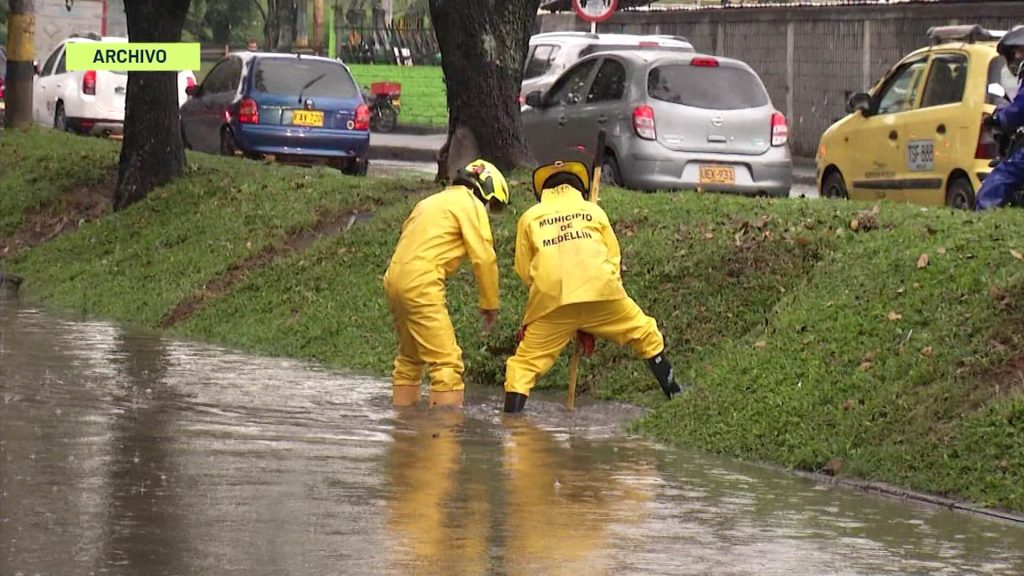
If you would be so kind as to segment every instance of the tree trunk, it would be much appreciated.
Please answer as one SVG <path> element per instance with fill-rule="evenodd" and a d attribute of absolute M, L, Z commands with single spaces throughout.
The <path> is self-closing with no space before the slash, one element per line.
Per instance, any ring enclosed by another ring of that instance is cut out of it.
<path fill-rule="evenodd" d="M 185 160 L 180 128 L 177 72 L 129 72 L 128 77 L 123 141 L 120 155 L 118 180 L 113 209 L 120 210 L 144 198 L 149 191 L 174 179 L 184 171 Z M 179 42 L 191 0 L 125 0 L 125 8 L 129 37 L 132 42 Z"/>
<path fill-rule="evenodd" d="M 277 17 L 278 35 L 273 45 L 279 51 L 289 52 L 294 44 L 296 28 L 295 23 L 296 17 L 295 0 L 277 0 Z"/>
<path fill-rule="evenodd" d="M 317 54 L 323 54 L 323 39 L 324 17 L 324 0 L 314 0 L 313 9 L 313 47 Z M 329 57 L 335 57 L 332 53 Z"/>
<path fill-rule="evenodd" d="M 525 57 L 541 0 L 429 0 L 430 13 L 442 57 L 442 66 L 447 87 L 447 102 L 449 111 L 448 140 L 440 152 L 438 180 L 446 180 L 459 165 L 471 160 L 469 146 L 460 143 L 462 134 L 471 134 L 479 157 L 489 160 L 504 171 L 524 165 L 531 159 L 523 136 L 518 99 Z M 459 158 L 451 153 L 462 149 Z"/>
<path fill-rule="evenodd" d="M 307 0 L 298 0 L 295 2 L 296 14 L 296 23 L 295 44 L 299 47 L 308 47 L 309 41 L 308 35 L 307 14 Z"/>
<path fill-rule="evenodd" d="M 5 77 L 5 94 L 6 110 L 4 116 L 4 121 L 8 127 L 29 126 L 32 122 L 32 105 L 34 74 L 33 62 L 35 58 L 34 49 L 35 10 L 34 0 L 10 0 L 10 11 L 7 19 L 8 39 L 7 67 Z"/>
<path fill-rule="evenodd" d="M 274 50 L 278 43 L 279 32 L 278 15 L 278 0 L 267 0 L 266 12 L 262 12 L 258 0 L 254 0 L 260 9 L 264 19 L 263 34 L 264 32 L 264 42 L 263 46 L 269 51 Z"/>

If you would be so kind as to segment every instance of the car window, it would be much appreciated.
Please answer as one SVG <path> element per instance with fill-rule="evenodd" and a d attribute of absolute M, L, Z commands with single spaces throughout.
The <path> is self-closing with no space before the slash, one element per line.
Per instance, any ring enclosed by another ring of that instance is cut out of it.
<path fill-rule="evenodd" d="M 579 103 L 583 98 L 582 92 L 597 61 L 589 60 L 573 67 L 558 79 L 549 93 L 548 100 L 549 104 L 556 104 L 573 105 Z"/>
<path fill-rule="evenodd" d="M 726 110 L 761 107 L 771 102 L 763 86 L 754 74 L 742 68 L 727 66 L 693 66 L 689 64 L 667 64 L 654 67 L 648 72 L 647 83 L 648 95 L 654 99 L 703 109 Z"/>
<path fill-rule="evenodd" d="M 237 58 L 229 58 L 218 63 L 208 74 L 204 80 L 202 87 L 203 92 L 210 94 L 218 94 L 232 92 L 237 89 L 241 71 L 241 61 Z"/>
<path fill-rule="evenodd" d="M 257 61 L 254 73 L 254 87 L 256 91 L 270 94 L 296 96 L 301 94 L 302 98 L 354 98 L 359 94 L 358 89 L 350 74 L 338 63 L 321 60 L 282 58 L 264 58 Z"/>
<path fill-rule="evenodd" d="M 536 46 L 533 50 L 529 58 L 524 71 L 524 79 L 529 79 L 541 76 L 551 69 L 552 63 L 560 50 L 560 46 L 541 44 Z"/>
<path fill-rule="evenodd" d="M 66 71 L 66 51 L 62 51 L 53 74 L 64 74 Z"/>
<path fill-rule="evenodd" d="M 43 67 L 41 75 L 46 76 L 50 75 L 53 71 L 55 67 L 58 56 L 62 53 L 63 45 L 60 45 L 53 51 L 46 61 Z"/>
<path fill-rule="evenodd" d="M 606 59 L 599 68 L 586 99 L 587 102 L 608 101 L 618 100 L 623 96 L 626 77 L 626 70 L 622 63 L 613 59 Z"/>
<path fill-rule="evenodd" d="M 966 83 L 968 63 L 966 55 L 960 54 L 941 54 L 933 57 L 923 95 L 921 108 L 958 103 L 962 100 Z"/>
<path fill-rule="evenodd" d="M 897 69 L 879 93 L 877 114 L 887 114 L 903 112 L 913 108 L 921 85 L 922 76 L 927 66 L 927 59 L 923 58 L 905 64 Z"/>
<path fill-rule="evenodd" d="M 1010 70 L 1004 57 L 998 56 L 991 60 L 989 67 L 988 78 L 986 85 L 986 95 L 987 93 L 987 85 L 994 83 L 1001 84 L 1005 90 L 1008 98 L 1012 100 L 1016 97 L 1018 90 L 1018 84 L 1017 79 Z M 989 104 L 996 105 L 1005 104 L 998 98 L 988 94 L 986 101 Z"/>

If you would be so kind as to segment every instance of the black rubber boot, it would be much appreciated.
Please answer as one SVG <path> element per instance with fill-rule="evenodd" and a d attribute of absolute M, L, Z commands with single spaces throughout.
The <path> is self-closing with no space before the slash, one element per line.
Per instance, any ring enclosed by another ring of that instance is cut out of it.
<path fill-rule="evenodd" d="M 505 398 L 504 409 L 504 413 L 515 413 L 522 412 L 525 406 L 528 396 L 523 394 L 512 392 L 506 392 Z"/>
<path fill-rule="evenodd" d="M 670 399 L 675 395 L 682 391 L 680 387 L 675 381 L 672 366 L 662 352 L 647 360 L 649 366 L 666 396 Z"/>

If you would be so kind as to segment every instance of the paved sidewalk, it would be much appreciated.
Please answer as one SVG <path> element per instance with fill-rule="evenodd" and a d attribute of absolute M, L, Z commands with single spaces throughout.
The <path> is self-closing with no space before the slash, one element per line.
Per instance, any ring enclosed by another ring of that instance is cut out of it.
<path fill-rule="evenodd" d="M 443 145 L 448 135 L 442 134 L 374 133 L 370 136 L 370 159 L 393 160 L 408 162 L 436 162 L 436 153 Z M 793 164 L 793 180 L 795 185 L 815 185 L 816 168 L 812 158 L 795 158 Z"/>

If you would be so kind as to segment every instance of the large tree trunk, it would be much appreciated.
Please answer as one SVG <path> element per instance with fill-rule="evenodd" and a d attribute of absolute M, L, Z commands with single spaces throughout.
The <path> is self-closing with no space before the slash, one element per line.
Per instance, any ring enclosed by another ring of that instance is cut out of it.
<path fill-rule="evenodd" d="M 278 51 L 286 52 L 291 50 L 295 41 L 297 12 L 296 11 L 295 0 L 277 0 L 277 18 L 278 36 L 272 46 L 275 46 Z"/>
<path fill-rule="evenodd" d="M 528 44 L 541 0 L 429 0 L 430 13 L 442 57 L 442 65 L 447 88 L 447 101 L 449 112 L 448 139 L 440 154 L 438 180 L 445 180 L 461 165 L 477 156 L 491 161 L 502 170 L 509 170 L 527 163 L 530 159 L 527 145 L 521 133 L 520 107 L 517 101 Z"/>
<path fill-rule="evenodd" d="M 34 55 L 35 8 L 33 0 L 10 0 L 7 25 L 8 33 L 8 49 L 5 75 L 6 109 L 4 121 L 8 127 L 29 126 L 32 122 L 34 69 L 33 65 Z"/>
<path fill-rule="evenodd" d="M 114 202 L 114 210 L 120 210 L 142 199 L 151 190 L 174 179 L 183 172 L 185 164 L 184 151 L 180 129 L 177 72 L 128 72 L 124 134 L 120 157 L 118 181 Z M 179 42 L 191 0 L 125 0 L 125 8 L 129 37 L 132 42 Z"/>
<path fill-rule="evenodd" d="M 314 0 L 313 11 L 313 47 L 317 54 L 323 54 L 324 3 L 324 0 Z M 332 53 L 329 57 L 335 57 Z"/>

